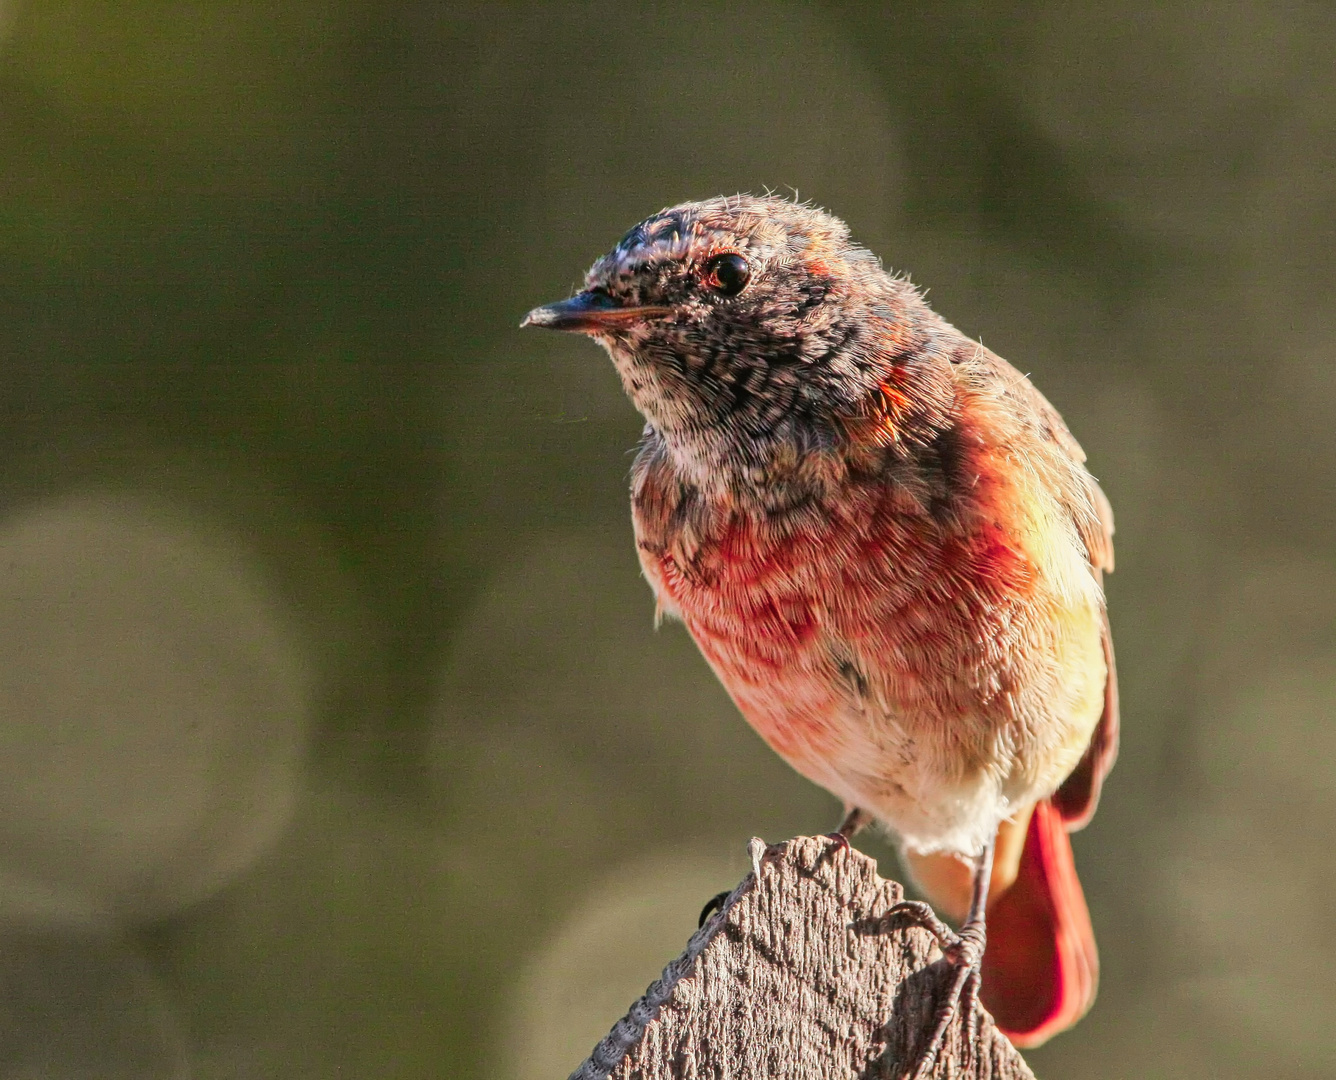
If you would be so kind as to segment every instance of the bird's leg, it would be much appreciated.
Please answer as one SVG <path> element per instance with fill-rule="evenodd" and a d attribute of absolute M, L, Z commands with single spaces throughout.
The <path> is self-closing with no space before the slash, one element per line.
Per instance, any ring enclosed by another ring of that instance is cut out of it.
<path fill-rule="evenodd" d="M 849 840 L 872 821 L 872 816 L 866 811 L 857 807 L 852 807 L 847 810 L 838 828 L 827 836 L 834 840 L 841 850 L 847 850 L 850 846 Z"/>
<path fill-rule="evenodd" d="M 990 840 L 975 862 L 970 908 L 958 934 L 937 917 L 928 904 L 918 901 L 905 901 L 893 906 L 887 915 L 906 914 L 936 937 L 945 958 L 953 969 L 953 976 L 946 996 L 938 1008 L 935 1027 L 912 1075 L 912 1080 L 925 1080 L 931 1073 L 946 1032 L 962 1003 L 971 1015 L 977 1009 L 982 957 L 986 946 L 986 924 L 985 913 L 992 870 L 995 840 Z"/>

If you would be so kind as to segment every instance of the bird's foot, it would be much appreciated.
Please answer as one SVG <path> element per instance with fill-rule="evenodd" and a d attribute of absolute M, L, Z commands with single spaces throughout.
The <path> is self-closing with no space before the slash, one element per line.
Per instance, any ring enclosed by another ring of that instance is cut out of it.
<path fill-rule="evenodd" d="M 838 828 L 833 832 L 825 835 L 835 842 L 839 851 L 844 852 L 850 849 L 850 838 L 858 833 L 872 821 L 871 815 L 859 808 L 855 807 L 847 811 Z"/>
<path fill-rule="evenodd" d="M 947 1031 L 962 1007 L 971 1027 L 978 1017 L 981 964 L 987 940 L 983 919 L 968 919 L 958 934 L 934 913 L 929 905 L 920 901 L 906 901 L 893 905 L 887 916 L 903 915 L 935 936 L 946 961 L 952 969 L 952 978 L 946 995 L 937 1008 L 935 1026 L 912 1072 L 907 1074 L 910 1080 L 926 1080 L 931 1075 Z"/>
<path fill-rule="evenodd" d="M 827 838 L 833 841 L 838 851 L 845 852 L 849 850 L 851 846 L 848 836 L 841 831 L 837 831 L 825 834 Z"/>

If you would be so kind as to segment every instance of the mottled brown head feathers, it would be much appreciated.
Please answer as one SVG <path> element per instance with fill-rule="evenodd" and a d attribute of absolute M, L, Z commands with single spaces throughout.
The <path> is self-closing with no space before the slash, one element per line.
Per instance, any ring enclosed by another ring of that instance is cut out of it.
<path fill-rule="evenodd" d="M 649 437 L 658 438 L 686 473 L 702 481 L 722 473 L 736 478 L 761 473 L 774 458 L 834 449 L 851 440 L 882 447 L 924 441 L 944 425 L 951 405 L 948 352 L 958 335 L 929 309 L 911 284 L 886 272 L 877 257 L 852 241 L 845 223 L 819 209 L 774 197 L 735 196 L 671 206 L 637 225 L 588 271 L 585 291 L 565 305 L 577 305 L 582 315 L 556 322 L 557 304 L 530 314 L 529 322 L 582 330 L 599 340 L 610 353 L 630 397 L 649 422 Z"/>

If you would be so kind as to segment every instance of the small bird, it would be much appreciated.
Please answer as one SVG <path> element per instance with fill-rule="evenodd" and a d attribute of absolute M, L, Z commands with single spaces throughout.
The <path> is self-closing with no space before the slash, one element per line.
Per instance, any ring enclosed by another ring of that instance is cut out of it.
<path fill-rule="evenodd" d="M 663 615 L 681 620 L 751 726 L 794 768 L 844 801 L 841 839 L 873 820 L 890 830 L 923 894 L 961 928 L 956 934 L 922 903 L 899 908 L 936 934 L 955 972 L 918 1074 L 927 1072 L 954 1011 L 976 992 L 1017 1046 L 1034 1046 L 1075 1023 L 1094 1001 L 1099 960 L 1068 836 L 1090 819 L 1117 751 L 1117 686 L 1101 575 L 1113 569 L 1112 511 L 1060 415 L 1023 374 L 935 314 L 909 280 L 891 274 L 828 212 L 777 197 L 738 196 L 680 204 L 644 220 L 592 266 L 578 295 L 530 311 L 522 325 L 581 332 L 607 349 L 629 397 L 647 421 L 632 477 L 633 522 L 640 562 Z"/>

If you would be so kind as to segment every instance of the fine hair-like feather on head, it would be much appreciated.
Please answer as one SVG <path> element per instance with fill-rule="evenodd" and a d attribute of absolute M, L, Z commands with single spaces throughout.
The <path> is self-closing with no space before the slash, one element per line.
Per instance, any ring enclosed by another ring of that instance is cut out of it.
<path fill-rule="evenodd" d="M 885 272 L 878 258 L 852 240 L 845 222 L 815 207 L 772 196 L 739 195 L 685 203 L 665 209 L 636 225 L 588 271 L 585 290 L 617 309 L 647 313 L 646 317 L 604 323 L 588 330 L 609 351 L 629 396 L 649 422 L 649 436 L 660 439 L 686 472 L 703 481 L 722 472 L 736 478 L 764 471 L 773 459 L 834 447 L 849 437 L 851 426 L 882 409 L 887 380 L 902 388 L 901 436 L 930 435 L 949 406 L 949 380 L 941 370 L 953 331 L 929 309 L 911 283 Z"/>

